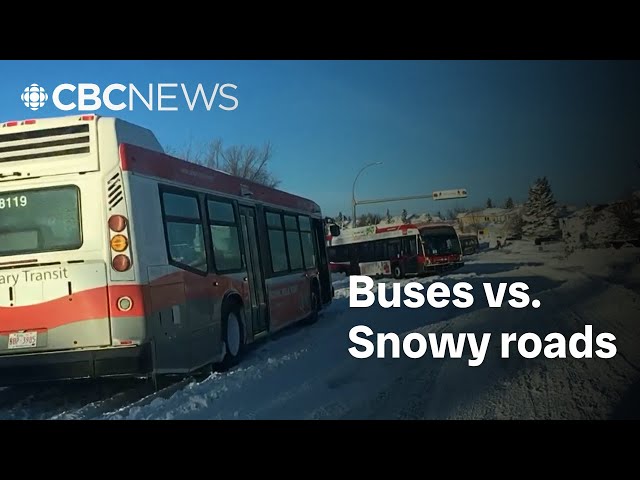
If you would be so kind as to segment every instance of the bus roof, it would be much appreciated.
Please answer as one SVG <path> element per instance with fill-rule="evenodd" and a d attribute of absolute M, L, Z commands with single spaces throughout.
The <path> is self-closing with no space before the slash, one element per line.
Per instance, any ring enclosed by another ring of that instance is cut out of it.
<path fill-rule="evenodd" d="M 110 167 L 106 160 L 113 158 L 113 154 L 119 152 L 121 166 L 125 170 L 138 174 L 164 179 L 186 187 L 195 187 L 230 195 L 244 197 L 282 207 L 317 215 L 322 214 L 319 205 L 311 200 L 254 182 L 168 155 L 164 151 L 153 132 L 148 129 L 113 116 L 102 116 L 95 114 L 77 114 L 6 122 L 0 124 L 0 138 L 3 147 L 0 151 L 0 165 L 9 172 L 19 172 L 21 177 L 87 172 Z M 100 147 L 107 156 L 94 155 Z M 113 150 L 105 153 L 104 148 Z"/>
<path fill-rule="evenodd" d="M 398 225 L 392 225 L 384 227 L 374 225 L 345 229 L 341 230 L 340 236 L 333 238 L 330 236 L 326 237 L 331 243 L 331 245 L 337 245 L 366 242 L 381 239 L 386 239 L 411 235 L 416 235 L 420 232 L 414 224 L 400 224 Z"/>
<path fill-rule="evenodd" d="M 321 215 L 321 210 L 319 205 L 311 200 L 220 171 L 190 162 L 162 153 L 131 144 L 121 143 L 119 149 L 121 163 L 123 170 L 142 175 L 164 179 L 182 185 L 205 189 L 215 192 L 247 198 L 275 205 L 302 211 L 312 214 Z"/>
<path fill-rule="evenodd" d="M 436 222 L 438 223 L 420 224 L 401 224 L 385 226 L 374 225 L 362 227 L 350 228 L 341 230 L 340 236 L 334 238 L 330 234 L 326 238 L 331 246 L 372 241 L 382 239 L 388 239 L 414 235 L 418 235 L 421 231 L 431 229 L 450 229 L 455 232 L 454 228 L 451 224 Z"/>

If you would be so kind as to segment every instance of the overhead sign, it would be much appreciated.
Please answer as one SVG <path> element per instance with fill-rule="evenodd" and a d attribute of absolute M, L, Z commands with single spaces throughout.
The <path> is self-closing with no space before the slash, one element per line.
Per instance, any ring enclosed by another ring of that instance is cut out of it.
<path fill-rule="evenodd" d="M 452 189 L 450 190 L 433 191 L 432 196 L 433 200 L 442 200 L 458 198 L 467 198 L 467 189 Z"/>

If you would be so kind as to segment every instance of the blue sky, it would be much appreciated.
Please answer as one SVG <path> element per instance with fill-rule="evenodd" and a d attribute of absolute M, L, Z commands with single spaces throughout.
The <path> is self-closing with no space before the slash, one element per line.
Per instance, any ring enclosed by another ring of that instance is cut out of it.
<path fill-rule="evenodd" d="M 178 97 L 176 112 L 149 111 L 138 102 L 134 111 L 99 110 L 97 114 L 118 116 L 151 129 L 163 145 L 183 146 L 191 139 L 196 143 L 219 137 L 226 144 L 262 144 L 269 139 L 276 150 L 270 168 L 281 181 L 282 189 L 312 198 L 322 206 L 326 214 L 349 213 L 352 182 L 358 170 L 369 162 L 384 162 L 360 175 L 355 193 L 359 199 L 427 194 L 434 190 L 463 187 L 469 190 L 469 199 L 435 202 L 429 199 L 358 207 L 358 213 L 373 211 L 445 212 L 452 207 L 484 205 L 488 196 L 499 205 L 510 195 L 517 201 L 525 200 L 528 188 L 537 176 L 547 175 L 558 201 L 580 205 L 617 199 L 628 188 L 640 188 L 640 170 L 633 162 L 640 160 L 640 76 L 637 62 L 548 61 L 235 61 L 0 61 L 0 121 L 60 115 L 51 102 L 35 113 L 21 103 L 20 92 L 31 83 L 38 83 L 50 93 L 59 83 L 94 83 L 103 88 L 112 83 L 134 84 L 141 90 L 150 83 L 184 83 L 191 91 L 201 82 L 210 91 L 216 83 L 234 83 L 238 90 L 227 90 L 238 98 L 238 107 L 235 111 L 207 110 L 200 103 L 192 113 Z"/>

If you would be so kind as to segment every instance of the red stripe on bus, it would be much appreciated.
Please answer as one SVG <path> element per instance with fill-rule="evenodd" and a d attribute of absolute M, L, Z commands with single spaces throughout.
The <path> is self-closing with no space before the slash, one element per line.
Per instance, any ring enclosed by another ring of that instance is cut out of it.
<path fill-rule="evenodd" d="M 78 292 L 68 297 L 64 297 L 32 305 L 9 307 L 0 307 L 0 330 L 5 331 L 42 328 L 51 329 L 63 325 L 80 321 L 103 318 L 108 317 L 108 303 L 105 287 L 102 287 Z"/>
<path fill-rule="evenodd" d="M 316 203 L 304 198 L 221 172 L 141 147 L 122 143 L 119 148 L 121 163 L 123 170 L 165 179 L 186 184 L 192 186 L 234 195 L 241 196 L 250 192 L 250 199 L 298 209 L 311 213 L 320 213 L 320 208 Z"/>
<path fill-rule="evenodd" d="M 76 292 L 71 295 L 36 304 L 10 307 L 0 307 L 0 332 L 23 330 L 52 329 L 64 325 L 87 320 L 114 317 L 137 317 L 167 309 L 177 305 L 183 305 L 191 301 L 209 298 L 213 300 L 231 290 L 237 291 L 246 303 L 248 299 L 247 283 L 240 280 L 222 276 L 208 276 L 204 277 L 183 271 L 178 271 L 153 280 L 147 285 L 130 284 L 105 286 Z M 287 289 L 294 286 L 301 287 L 305 283 L 296 279 L 274 287 L 272 293 L 272 308 L 276 317 L 281 317 L 285 324 L 288 317 L 294 316 L 299 304 L 300 288 L 295 289 L 289 293 Z M 118 300 L 123 297 L 128 297 L 133 303 L 129 310 L 123 311 L 118 308 Z"/>
<path fill-rule="evenodd" d="M 113 285 L 78 291 L 71 295 L 31 305 L 7 307 L 0 307 L 0 331 L 51 329 L 63 325 L 87 320 L 114 317 L 125 317 L 144 316 L 146 312 L 155 312 L 192 300 L 213 296 L 212 283 L 216 279 L 210 276 L 202 277 L 184 272 L 177 272 L 156 280 L 152 285 Z M 234 282 L 228 278 L 218 278 L 219 289 L 222 293 L 234 285 L 238 287 L 241 282 Z M 131 309 L 124 311 L 118 309 L 118 300 L 123 297 L 129 297 L 132 302 Z"/>
<path fill-rule="evenodd" d="M 112 317 L 144 316 L 144 301 L 143 290 L 140 285 L 123 285 L 119 286 L 100 287 L 76 292 L 71 295 L 40 303 L 31 305 L 8 307 L 0 307 L 0 331 L 9 331 L 27 329 L 51 329 L 63 325 L 93 319 L 108 318 L 110 313 Z M 118 299 L 125 296 L 132 299 L 132 308 L 127 311 L 120 311 L 117 306 Z"/>

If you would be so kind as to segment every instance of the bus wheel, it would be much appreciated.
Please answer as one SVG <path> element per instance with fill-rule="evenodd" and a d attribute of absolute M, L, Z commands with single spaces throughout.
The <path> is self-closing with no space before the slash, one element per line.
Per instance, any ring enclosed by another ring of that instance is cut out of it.
<path fill-rule="evenodd" d="M 225 356 L 222 363 L 223 368 L 227 369 L 237 364 L 244 351 L 245 344 L 243 326 L 241 319 L 240 308 L 236 305 L 228 305 L 225 309 L 225 313 L 223 317 L 222 333 L 222 337 L 225 348 Z"/>
<path fill-rule="evenodd" d="M 400 279 L 404 277 L 405 276 L 404 271 L 404 270 L 400 264 L 396 264 L 393 268 L 393 277 L 396 279 Z"/>

